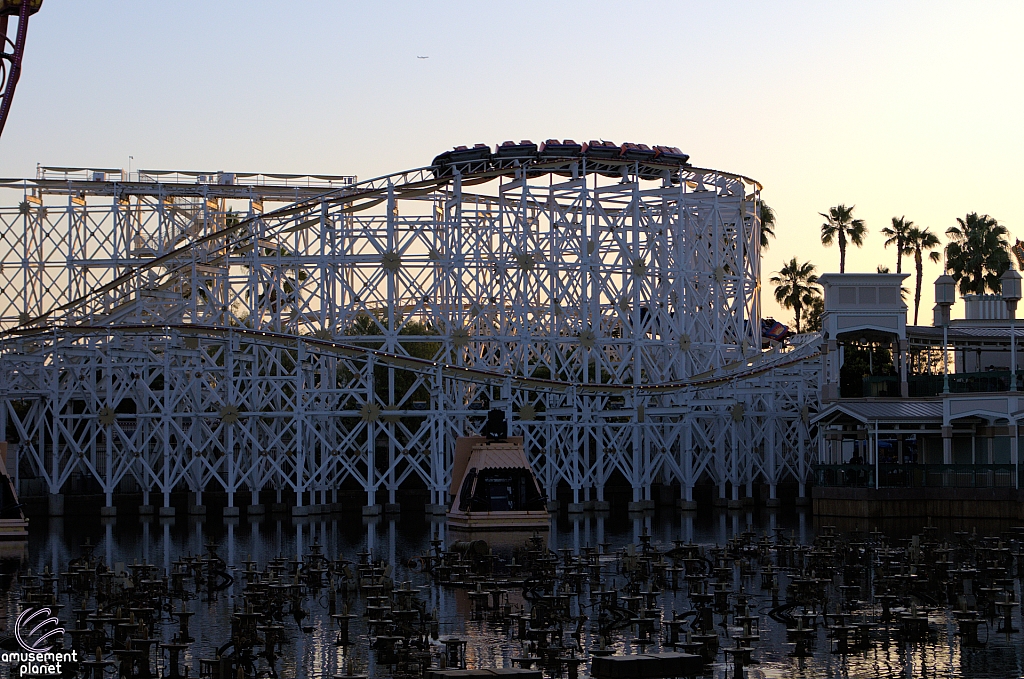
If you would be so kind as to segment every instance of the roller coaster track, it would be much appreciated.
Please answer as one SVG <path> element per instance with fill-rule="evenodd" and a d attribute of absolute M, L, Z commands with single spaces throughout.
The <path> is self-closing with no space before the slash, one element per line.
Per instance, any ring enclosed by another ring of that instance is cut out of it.
<path fill-rule="evenodd" d="M 752 360 L 726 366 L 717 374 L 684 381 L 642 384 L 606 383 L 584 383 L 511 375 L 506 373 L 443 363 L 315 337 L 234 327 L 230 328 L 192 324 L 162 325 L 131 324 L 111 326 L 53 326 L 12 330 L 9 335 L 25 339 L 49 335 L 75 337 L 108 335 L 114 332 L 138 335 L 166 335 L 174 331 L 182 336 L 223 337 L 228 334 L 260 343 L 296 348 L 301 341 L 310 352 L 360 358 L 373 357 L 376 363 L 404 370 L 426 374 L 440 374 L 444 377 L 483 384 L 496 385 L 506 384 L 535 391 L 560 393 L 570 391 L 583 395 L 617 395 L 626 394 L 649 395 L 707 389 L 757 377 L 770 372 L 817 358 L 820 354 L 816 334 L 797 336 L 795 345 L 786 351 L 772 350 Z"/>
<path fill-rule="evenodd" d="M 351 214 L 377 206 L 385 200 L 388 192 L 393 190 L 398 197 L 413 197 L 438 190 L 455 180 L 455 176 L 434 177 L 430 166 L 369 179 L 351 186 L 327 192 L 257 216 L 250 217 L 156 257 L 82 296 L 55 307 L 40 315 L 26 320 L 22 326 L 40 326 L 61 312 L 70 312 L 92 299 L 117 290 L 146 272 L 168 267 L 162 274 L 165 278 L 194 264 L 211 264 L 233 251 L 241 248 L 257 237 L 272 238 L 283 232 L 308 228 L 319 221 L 314 219 L 294 225 L 281 221 L 277 230 L 258 235 L 251 228 L 260 221 L 283 220 L 324 205 L 344 203 L 341 212 Z M 560 160 L 556 162 L 539 162 L 519 167 L 492 168 L 482 162 L 478 171 L 468 166 L 469 172 L 454 174 L 461 178 L 463 187 L 479 184 L 501 177 L 569 170 L 579 161 Z M 681 174 L 682 181 L 695 184 L 701 183 L 707 174 L 761 187 L 755 180 L 743 176 L 710 169 L 687 167 Z M 171 269 L 173 263 L 186 259 L 188 263 Z M 223 240 L 218 247 L 203 249 Z M 0 332 L 0 339 L 12 331 Z M 584 160 L 582 173 L 588 172 Z M 228 240 L 239 232 L 244 235 Z"/>
<path fill-rule="evenodd" d="M 445 376 L 473 382 L 496 384 L 508 383 L 541 391 L 564 392 L 572 389 L 581 394 L 654 394 L 704 389 L 753 378 L 770 371 L 816 358 L 819 354 L 813 336 L 804 336 L 785 350 L 774 349 L 750 360 L 733 362 L 712 374 L 704 374 L 687 381 L 650 384 L 580 383 L 536 378 L 441 363 L 323 339 L 244 328 L 195 325 L 160 325 L 116 324 L 108 326 L 50 322 L 51 318 L 65 312 L 72 312 L 90 300 L 115 291 L 139 279 L 141 274 L 163 268 L 159 275 L 166 280 L 196 264 L 214 264 L 231 252 L 244 248 L 256 238 L 272 239 L 284 232 L 307 228 L 318 222 L 316 218 L 295 224 L 285 220 L 327 204 L 342 204 L 341 212 L 354 213 L 379 205 L 392 190 L 399 197 L 422 195 L 442 189 L 459 177 L 463 187 L 484 183 L 497 178 L 569 170 L 576 161 L 561 160 L 495 168 L 480 163 L 477 170 L 467 164 L 468 172 L 436 177 L 431 166 L 385 175 L 305 199 L 261 215 L 250 217 L 156 257 L 80 297 L 53 308 L 15 328 L 0 333 L 0 340 L 38 335 L 101 335 L 116 331 L 134 334 L 158 334 L 173 331 L 186 335 L 216 336 L 228 332 L 257 341 L 278 344 L 304 342 L 309 349 L 351 356 L 373 356 L 379 363 L 414 372 L 433 373 L 440 369 Z M 709 169 L 686 167 L 680 180 L 693 183 L 711 175 L 760 186 L 754 179 Z M 277 229 L 257 235 L 252 227 L 260 221 L 277 223 Z"/>

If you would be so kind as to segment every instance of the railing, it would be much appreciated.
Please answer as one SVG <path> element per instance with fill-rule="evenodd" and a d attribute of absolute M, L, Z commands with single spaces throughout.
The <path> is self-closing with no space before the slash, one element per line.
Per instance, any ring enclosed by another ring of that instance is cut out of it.
<path fill-rule="evenodd" d="M 829 487 L 875 487 L 874 479 L 875 469 L 873 465 L 851 465 L 812 465 L 814 475 L 815 485 Z"/>
<path fill-rule="evenodd" d="M 949 375 L 950 393 L 987 392 L 995 392 L 1008 391 L 1010 382 L 1010 371 L 993 371 L 969 373 L 957 373 Z M 1017 382 L 1020 387 L 1020 371 L 1017 375 Z"/>
<path fill-rule="evenodd" d="M 908 383 L 909 397 L 913 398 L 918 397 L 927 397 L 939 395 L 943 392 L 943 375 L 923 374 L 921 375 L 912 375 L 908 377 Z"/>
<path fill-rule="evenodd" d="M 1015 488 L 1016 466 L 1011 464 L 949 464 L 879 464 L 877 468 L 878 488 Z M 812 465 L 816 485 L 828 487 L 876 487 L 876 465 Z"/>
<path fill-rule="evenodd" d="M 987 371 L 967 373 L 950 373 L 949 378 L 949 392 L 958 394 L 969 393 L 1004 392 L 1009 390 L 1010 380 L 1010 371 Z M 869 376 L 862 379 L 861 397 L 888 398 L 897 398 L 901 397 L 899 378 L 895 376 Z M 908 375 L 908 388 L 910 397 L 926 397 L 937 396 L 943 393 L 943 376 L 932 374 Z M 1024 371 L 1018 371 L 1017 376 L 1018 389 L 1022 388 L 1021 377 Z M 842 395 L 846 398 L 859 396 L 845 389 Z"/>
<path fill-rule="evenodd" d="M 186 184 L 204 184 L 238 186 L 265 186 L 333 189 L 351 186 L 359 181 L 355 175 L 316 175 L 251 172 L 154 170 L 142 169 L 128 173 L 122 169 L 102 168 L 73 168 L 38 166 L 36 179 L 83 182 L 124 182 Z"/>
<path fill-rule="evenodd" d="M 901 396 L 900 391 L 900 380 L 898 376 L 869 376 L 862 379 L 862 397 L 878 397 L 897 398 Z"/>

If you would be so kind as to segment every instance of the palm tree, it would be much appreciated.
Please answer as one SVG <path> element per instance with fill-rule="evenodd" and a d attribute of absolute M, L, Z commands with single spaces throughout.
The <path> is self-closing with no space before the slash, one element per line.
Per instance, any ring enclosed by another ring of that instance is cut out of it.
<path fill-rule="evenodd" d="M 933 262 L 939 262 L 941 258 L 940 254 L 934 251 L 940 244 L 938 237 L 927 228 L 911 227 L 905 236 L 904 242 L 909 252 L 913 253 L 914 257 L 916 276 L 914 307 L 914 325 L 918 324 L 918 316 L 921 294 L 923 271 L 923 253 L 929 251 L 928 258 Z"/>
<path fill-rule="evenodd" d="M 840 273 L 845 273 L 845 264 L 846 248 L 848 240 L 858 247 L 862 246 L 864 237 L 867 231 L 864 221 L 860 219 L 852 219 L 852 212 L 856 206 L 839 205 L 831 208 L 828 213 L 818 213 L 828 220 L 821 225 L 821 243 L 827 247 L 837 240 L 840 251 Z"/>
<path fill-rule="evenodd" d="M 902 255 L 912 253 L 907 244 L 907 235 L 909 231 L 913 226 L 913 222 L 906 220 L 904 215 L 903 217 L 891 217 L 892 226 L 882 228 L 881 233 L 888 238 L 883 245 L 887 248 L 891 245 L 896 245 L 897 255 L 897 262 L 896 273 L 902 273 Z"/>
<path fill-rule="evenodd" d="M 760 247 L 765 250 L 769 248 L 769 237 L 775 239 L 774 229 L 776 222 L 776 217 L 773 209 L 765 202 L 761 201 L 759 205 L 759 213 L 761 225 L 760 238 Z"/>
<path fill-rule="evenodd" d="M 952 241 L 946 246 L 946 268 L 957 283 L 961 294 L 984 294 L 986 288 L 997 294 L 1001 288 L 999 277 L 1010 267 L 1008 250 L 1007 229 L 990 216 L 971 212 L 963 219 L 957 218 L 958 226 L 949 227 L 946 232 Z"/>
<path fill-rule="evenodd" d="M 801 328 L 801 321 L 802 311 L 805 306 L 810 307 L 818 293 L 816 286 L 818 277 L 814 273 L 816 267 L 808 261 L 800 264 L 794 256 L 789 262 L 784 265 L 769 281 L 776 286 L 775 298 L 785 309 L 794 309 L 796 331 L 799 335 Z"/>

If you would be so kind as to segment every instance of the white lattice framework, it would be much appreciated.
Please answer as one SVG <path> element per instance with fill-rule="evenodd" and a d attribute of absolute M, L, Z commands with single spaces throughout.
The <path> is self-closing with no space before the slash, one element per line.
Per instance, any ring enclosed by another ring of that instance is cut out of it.
<path fill-rule="evenodd" d="M 808 472 L 808 413 L 816 409 L 817 357 L 812 343 L 762 353 L 759 300 L 759 184 L 741 176 L 687 166 L 678 181 L 640 179 L 637 166 L 625 165 L 616 179 L 592 172 L 583 160 L 515 168 L 471 167 L 439 179 L 427 168 L 358 183 L 352 178 L 140 172 L 135 181 L 108 171 L 42 169 L 36 179 L 4 184 L 20 198 L 0 210 L 0 322 L 6 328 L 0 355 L 0 436 L 19 439 L 19 456 L 54 494 L 78 475 L 96 480 L 109 501 L 127 479 L 168 501 L 172 490 L 224 490 L 233 505 L 238 492 L 291 487 L 301 505 L 353 481 L 374 500 L 417 478 L 438 505 L 445 502 L 454 437 L 478 429 L 482 409 L 499 407 L 525 439 L 539 476 L 550 494 L 563 482 L 576 500 L 603 499 L 605 485 L 617 470 L 632 486 L 634 500 L 649 500 L 652 481 L 679 482 L 683 500 L 702 479 L 717 483 L 722 497 L 760 479 L 772 490 L 786 477 L 802 483 Z"/>

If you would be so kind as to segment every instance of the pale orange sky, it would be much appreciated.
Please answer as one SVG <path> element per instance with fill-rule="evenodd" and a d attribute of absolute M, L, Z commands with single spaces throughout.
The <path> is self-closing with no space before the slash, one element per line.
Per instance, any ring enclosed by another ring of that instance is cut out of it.
<path fill-rule="evenodd" d="M 762 181 L 765 199 L 778 211 L 778 239 L 764 256 L 766 278 L 791 256 L 817 263 L 819 272 L 838 270 L 839 251 L 819 245 L 820 212 L 838 203 L 853 204 L 870 229 L 865 248 L 848 253 L 848 270 L 873 271 L 880 262 L 895 269 L 895 253 L 883 249 L 879 229 L 900 214 L 941 234 L 968 210 L 990 214 L 1024 238 L 1023 168 L 1024 5 L 1018 2 L 818 3 L 527 3 L 139 2 L 48 0 L 32 22 L 22 80 L 0 148 L 0 176 L 32 176 L 37 164 L 124 167 L 164 168 L 378 175 L 427 164 L 435 154 L 456 144 L 556 137 L 674 144 L 691 154 L 693 164 L 742 173 Z M 920 322 L 931 323 L 932 285 L 940 266 L 927 264 Z M 790 317 L 776 308 L 766 279 L 764 313 Z"/>

